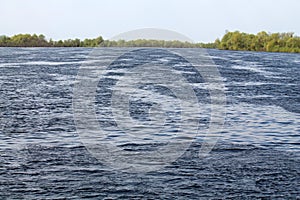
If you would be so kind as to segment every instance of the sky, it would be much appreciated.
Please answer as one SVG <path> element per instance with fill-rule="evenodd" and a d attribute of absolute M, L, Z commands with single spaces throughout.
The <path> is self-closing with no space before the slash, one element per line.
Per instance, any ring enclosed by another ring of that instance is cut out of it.
<path fill-rule="evenodd" d="M 232 31 L 237 30 L 249 33 L 256 33 L 263 30 L 270 32 L 293 32 L 297 35 L 300 35 L 300 0 L 25 0 L 0 0 L 0 35 L 5 35 L 10 36 L 20 33 L 31 33 L 44 34 L 47 38 L 58 39 L 78 38 L 82 39 L 87 38 L 94 38 L 100 35 L 107 39 L 124 32 L 142 28 L 155 28 L 166 29 L 180 33 L 190 38 L 196 42 L 211 42 L 223 36 L 226 30 Z"/>

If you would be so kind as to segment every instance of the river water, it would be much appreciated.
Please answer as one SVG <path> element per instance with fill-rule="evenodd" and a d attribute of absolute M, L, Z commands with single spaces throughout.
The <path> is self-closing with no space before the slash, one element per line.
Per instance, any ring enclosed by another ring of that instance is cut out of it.
<path fill-rule="evenodd" d="M 190 111 L 187 120 L 200 122 L 198 127 L 190 126 L 188 132 L 199 131 L 192 142 L 179 158 L 158 170 L 134 173 L 120 170 L 97 158 L 86 145 L 83 137 L 77 132 L 74 114 L 74 87 L 77 82 L 77 75 L 83 66 L 96 66 L 99 57 L 92 53 L 94 49 L 84 48 L 0 48 L 0 199 L 79 199 L 83 198 L 100 199 L 165 199 L 262 198 L 284 198 L 296 199 L 300 197 L 300 54 L 273 53 L 208 50 L 206 57 L 212 61 L 217 68 L 224 86 L 226 112 L 222 129 L 218 130 L 218 139 L 212 151 L 205 157 L 199 157 L 198 153 L 210 122 L 210 94 L 203 80 L 182 57 L 175 56 L 164 49 L 127 49 L 128 53 L 120 57 L 107 68 L 108 72 L 99 80 L 93 105 L 99 126 L 110 132 L 104 140 L 118 144 L 122 151 L 139 153 L 151 151 L 178 132 L 176 125 L 182 115 L 182 110 L 177 110 L 180 104 L 176 104 L 176 95 L 166 87 L 147 81 L 139 86 L 140 92 L 129 102 L 127 118 L 113 116 L 119 112 L 112 110 L 113 86 L 129 91 L 124 85 L 117 85 L 118 81 L 125 80 L 126 72 L 140 65 L 151 62 L 161 67 L 169 67 L 176 73 L 180 72 L 193 90 L 201 110 L 200 115 Z M 128 128 L 127 119 L 145 122 L 152 120 L 148 110 L 157 112 L 167 110 L 158 121 L 164 121 L 149 129 L 136 127 L 120 132 L 117 127 Z M 118 49 L 99 49 L 102 59 L 109 60 Z M 142 134 L 142 139 L 133 141 L 123 136 L 128 132 Z M 155 73 L 154 76 L 161 80 L 168 78 L 167 73 Z M 163 107 L 157 107 L 161 100 L 165 103 Z M 163 127 L 169 129 L 161 134 L 160 129 Z M 124 103 L 115 97 L 118 105 Z M 180 51 L 197 51 L 195 48 Z M 125 161 L 127 154 L 122 154 Z"/>

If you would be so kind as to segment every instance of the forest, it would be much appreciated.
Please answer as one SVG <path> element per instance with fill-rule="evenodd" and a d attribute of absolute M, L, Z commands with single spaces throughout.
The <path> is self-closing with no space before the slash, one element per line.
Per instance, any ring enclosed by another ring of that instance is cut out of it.
<path fill-rule="evenodd" d="M 73 39 L 61 40 L 55 41 L 51 39 L 47 40 L 45 36 L 41 34 L 40 35 L 34 34 L 18 34 L 11 37 L 5 36 L 0 36 L 0 47 L 151 47 L 174 48 L 212 48 L 224 50 L 260 51 L 273 52 L 283 52 L 300 53 L 300 37 L 294 35 L 294 33 L 286 32 L 288 33 L 268 33 L 264 31 L 254 34 L 245 33 L 237 31 L 232 32 L 226 31 L 225 35 L 220 39 L 216 39 L 215 42 L 209 43 L 193 43 L 177 41 L 151 40 L 140 39 L 131 41 L 119 40 L 117 41 L 105 40 L 100 36 L 93 39 L 87 39 L 81 40 L 77 38 Z"/>

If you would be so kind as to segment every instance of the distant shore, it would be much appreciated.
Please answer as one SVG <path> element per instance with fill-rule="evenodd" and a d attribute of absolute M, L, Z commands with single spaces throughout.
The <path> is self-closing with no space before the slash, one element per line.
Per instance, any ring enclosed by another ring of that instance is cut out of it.
<path fill-rule="evenodd" d="M 264 31 L 254 34 L 243 33 L 238 31 L 232 32 L 227 32 L 221 39 L 217 39 L 211 43 L 194 43 L 178 41 L 152 40 L 139 39 L 130 41 L 120 40 L 117 41 L 105 40 L 100 36 L 96 38 L 80 40 L 81 39 L 71 39 L 55 41 L 51 39 L 47 40 L 45 36 L 41 34 L 40 35 L 34 34 L 18 34 L 10 37 L 8 36 L 0 36 L 0 47 L 149 47 L 172 48 L 211 48 L 225 50 L 259 51 L 268 52 L 277 52 L 300 53 L 300 37 L 294 35 L 294 33 L 268 33 Z"/>

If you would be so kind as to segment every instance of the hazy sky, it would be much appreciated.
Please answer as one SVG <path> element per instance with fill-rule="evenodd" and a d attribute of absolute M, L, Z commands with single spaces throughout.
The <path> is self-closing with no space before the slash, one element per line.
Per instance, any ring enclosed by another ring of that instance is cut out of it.
<path fill-rule="evenodd" d="M 6 35 L 10 36 L 19 33 L 40 33 L 44 34 L 49 38 L 58 39 L 96 37 L 101 35 L 106 39 L 123 32 L 141 28 L 161 28 L 179 32 L 189 37 L 195 41 L 199 41 L 208 42 L 222 36 L 226 30 L 237 30 L 254 33 L 264 30 L 271 32 L 294 32 L 300 36 L 300 0 L 104 0 L 4 0 L 0 0 L 0 35 Z"/>

